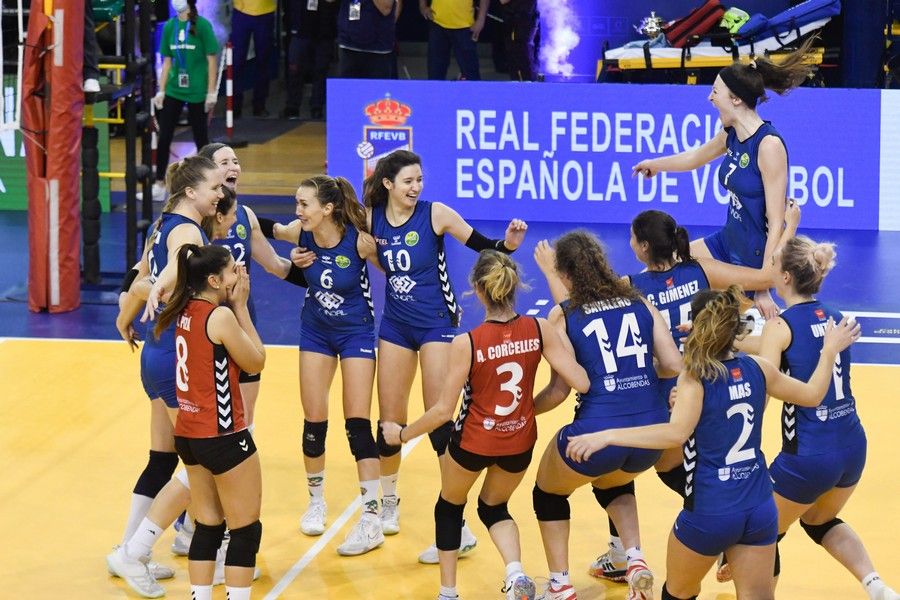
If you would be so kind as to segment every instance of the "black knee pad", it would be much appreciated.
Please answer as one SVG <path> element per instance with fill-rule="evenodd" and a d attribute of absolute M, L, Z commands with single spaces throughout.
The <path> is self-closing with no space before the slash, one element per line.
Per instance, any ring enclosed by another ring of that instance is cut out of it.
<path fill-rule="evenodd" d="M 775 559 L 774 563 L 773 576 L 777 578 L 780 574 L 781 570 L 780 555 L 779 544 L 786 534 L 786 532 L 778 534 L 776 542 L 775 553 Z"/>
<path fill-rule="evenodd" d="M 821 545 L 824 538 L 829 531 L 836 526 L 844 523 L 840 518 L 835 518 L 821 525 L 810 525 L 800 520 L 801 526 L 811 539 L 817 544 Z"/>
<path fill-rule="evenodd" d="M 533 504 L 536 517 L 540 521 L 547 521 L 570 520 L 570 507 L 568 499 L 568 495 L 558 495 L 545 492 L 536 485 L 533 489 Z"/>
<path fill-rule="evenodd" d="M 357 418 L 350 418 L 345 420 L 345 429 L 351 452 L 357 462 L 365 459 L 378 458 L 378 449 L 371 430 L 371 422 L 369 419 Z"/>
<path fill-rule="evenodd" d="M 237 529 L 230 529 L 230 541 L 226 552 L 225 563 L 226 566 L 242 567 L 256 567 L 256 555 L 259 549 L 262 531 L 262 524 L 258 520 L 248 525 Z"/>
<path fill-rule="evenodd" d="M 398 445 L 394 446 L 387 444 L 380 425 L 381 421 L 378 422 L 376 437 L 378 454 L 383 457 L 389 457 L 394 456 L 401 451 L 402 445 Z M 405 424 L 400 424 L 401 426 L 405 426 Z"/>
<path fill-rule="evenodd" d="M 432 446 L 437 455 L 442 456 L 446 450 L 449 443 L 453 426 L 453 421 L 448 421 L 428 434 Z"/>
<path fill-rule="evenodd" d="M 664 472 L 657 472 L 657 475 L 662 482 L 669 488 L 674 491 L 682 497 L 686 496 L 685 495 L 686 478 L 687 474 L 682 464 L 671 470 Z"/>
<path fill-rule="evenodd" d="M 312 422 L 304 420 L 302 439 L 302 446 L 303 454 L 310 458 L 316 458 L 322 456 L 325 452 L 325 446 L 328 422 L 327 421 L 317 422 Z"/>
<path fill-rule="evenodd" d="M 662 600 L 696 600 L 697 596 L 693 596 L 689 598 L 683 599 L 674 596 L 667 590 L 665 582 L 662 589 L 662 597 L 661 595 Z"/>
<path fill-rule="evenodd" d="M 451 503 L 439 496 L 434 508 L 436 547 L 440 550 L 448 551 L 459 550 L 461 543 L 461 531 L 463 524 L 463 515 L 465 504 L 457 505 Z"/>
<path fill-rule="evenodd" d="M 485 503 L 479 498 L 478 503 L 477 512 L 480 519 L 488 530 L 495 524 L 507 520 L 513 520 L 508 510 L 508 504 L 504 503 L 496 505 L 489 505 Z"/>
<path fill-rule="evenodd" d="M 218 549 L 221 545 L 224 535 L 226 527 L 225 522 L 215 525 L 206 525 L 195 521 L 195 531 L 191 540 L 188 557 L 193 561 L 215 561 Z"/>
<path fill-rule="evenodd" d="M 605 509 L 617 498 L 624 495 L 635 495 L 635 487 L 633 481 L 624 485 L 611 488 L 602 489 L 592 486 L 592 490 L 595 497 L 599 504 Z"/>
<path fill-rule="evenodd" d="M 151 498 L 155 498 L 158 493 L 170 480 L 178 464 L 178 454 L 174 452 L 162 452 L 150 450 L 148 463 L 136 483 L 133 493 Z"/>

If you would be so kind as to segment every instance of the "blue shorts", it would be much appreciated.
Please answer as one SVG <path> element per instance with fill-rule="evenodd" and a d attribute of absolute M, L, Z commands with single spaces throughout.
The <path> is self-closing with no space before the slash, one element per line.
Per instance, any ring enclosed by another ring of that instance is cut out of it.
<path fill-rule="evenodd" d="M 358 358 L 375 359 L 375 341 L 374 330 L 368 327 L 345 331 L 327 330 L 301 324 L 299 348 L 300 352 L 313 352 L 343 359 L 352 358 Z"/>
<path fill-rule="evenodd" d="M 633 427 L 668 422 L 669 418 L 668 410 L 657 410 L 633 415 L 577 419 L 572 423 L 563 427 L 557 434 L 557 450 L 564 461 L 572 470 L 589 477 L 596 477 L 619 470 L 631 473 L 643 472 L 653 466 L 660 458 L 662 451 L 611 446 L 593 454 L 588 460 L 580 463 L 571 460 L 566 454 L 566 448 L 568 444 L 568 437 L 611 429 Z"/>
<path fill-rule="evenodd" d="M 860 481 L 866 460 L 867 443 L 864 436 L 862 441 L 851 446 L 834 450 L 827 453 L 808 456 L 800 456 L 782 452 L 774 460 L 770 468 L 770 474 L 775 492 L 786 499 L 801 504 L 810 504 L 816 501 L 820 496 L 836 487 L 841 488 L 851 487 Z"/>
<path fill-rule="evenodd" d="M 150 399 L 162 398 L 168 408 L 178 408 L 176 393 L 175 371 L 177 358 L 173 343 L 171 349 L 154 344 L 145 342 L 141 350 L 140 364 L 141 379 L 145 392 Z"/>
<path fill-rule="evenodd" d="M 762 263 L 764 259 L 762 254 L 759 255 L 758 260 L 749 262 L 736 254 L 733 250 L 729 248 L 724 238 L 724 233 L 722 229 L 715 233 L 703 238 L 704 243 L 714 259 L 730 264 L 748 267 L 758 269 L 762 267 Z"/>
<path fill-rule="evenodd" d="M 674 527 L 675 537 L 683 544 L 696 553 L 707 556 L 716 556 L 734 545 L 766 546 L 776 543 L 778 532 L 778 515 L 774 498 L 768 497 L 761 505 L 750 509 L 721 515 L 698 514 L 687 510 L 682 510 L 676 520 Z"/>
<path fill-rule="evenodd" d="M 449 326 L 430 328 L 420 328 L 407 325 L 382 317 L 378 335 L 379 339 L 415 351 L 419 351 L 423 345 L 430 342 L 451 343 L 458 333 L 458 328 Z"/>

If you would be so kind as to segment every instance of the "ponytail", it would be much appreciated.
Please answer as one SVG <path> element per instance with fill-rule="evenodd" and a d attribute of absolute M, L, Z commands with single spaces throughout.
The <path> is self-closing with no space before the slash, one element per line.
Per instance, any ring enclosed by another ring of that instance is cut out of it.
<path fill-rule="evenodd" d="M 189 20 L 190 24 L 189 31 L 189 35 L 194 36 L 196 35 L 196 24 L 198 16 L 198 13 L 196 5 L 196 0 L 187 0 L 189 8 Z"/>
<path fill-rule="evenodd" d="M 690 241 L 688 231 L 682 226 L 677 226 L 675 229 L 675 256 L 683 263 L 692 261 L 693 259 L 690 252 Z"/>
<path fill-rule="evenodd" d="M 518 264 L 507 254 L 488 249 L 480 252 L 469 278 L 472 287 L 480 291 L 485 302 L 493 308 L 506 309 L 515 309 L 515 293 L 518 288 L 525 287 L 521 282 L 520 270 Z"/>
<path fill-rule="evenodd" d="M 327 175 L 317 175 L 302 181 L 299 186 L 313 188 L 318 202 L 323 206 L 329 204 L 333 206 L 332 220 L 338 225 L 342 236 L 350 224 L 360 232 L 368 232 L 366 213 L 364 208 L 359 202 L 352 184 L 346 179 L 342 177 L 333 178 Z"/>
<path fill-rule="evenodd" d="M 365 208 L 358 200 L 355 190 L 350 182 L 345 178 L 340 176 L 333 179 L 342 197 L 340 212 L 344 219 L 355 227 L 358 231 L 368 233 L 367 216 Z"/>
<path fill-rule="evenodd" d="M 194 244 L 184 244 L 179 249 L 177 255 L 177 275 L 175 287 L 168 302 L 158 317 L 154 330 L 154 336 L 158 339 L 163 331 L 172 323 L 185 307 L 192 296 L 192 292 L 188 285 L 188 258 L 192 252 L 197 252 L 200 247 Z"/>
<path fill-rule="evenodd" d="M 821 242 L 817 243 L 808 237 L 800 235 L 787 240 L 781 248 L 781 267 L 783 271 L 791 274 L 794 290 L 799 294 L 806 296 L 812 296 L 818 292 L 825 277 L 836 264 L 836 252 L 834 243 Z"/>
<path fill-rule="evenodd" d="M 801 84 L 815 73 L 817 67 L 803 63 L 816 37 L 808 38 L 798 49 L 783 57 L 778 64 L 761 56 L 756 58 L 748 64 L 734 63 L 720 70 L 719 75 L 734 96 L 741 99 L 748 108 L 755 109 L 758 104 L 767 100 L 764 90 L 769 89 L 780 95 L 784 95 Z"/>
<path fill-rule="evenodd" d="M 177 317 L 184 309 L 188 302 L 193 296 L 206 290 L 208 285 L 207 281 L 209 276 L 220 274 L 232 259 L 230 251 L 223 246 L 214 245 L 200 246 L 193 244 L 185 244 L 179 248 L 176 259 L 177 273 L 175 286 L 169 300 L 158 317 L 154 330 L 154 335 L 158 339 L 161 334 Z"/>
<path fill-rule="evenodd" d="M 690 253 L 690 239 L 687 230 L 683 227 L 677 225 L 675 220 L 667 213 L 657 210 L 647 210 L 638 214 L 632 222 L 632 231 L 635 239 L 639 242 L 648 244 L 649 264 L 655 266 L 670 267 L 675 257 L 682 262 L 687 262 L 693 260 Z"/>

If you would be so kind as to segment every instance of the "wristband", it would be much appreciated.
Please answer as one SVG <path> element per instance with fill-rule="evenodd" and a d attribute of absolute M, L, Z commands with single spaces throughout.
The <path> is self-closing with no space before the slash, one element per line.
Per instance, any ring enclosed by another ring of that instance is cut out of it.
<path fill-rule="evenodd" d="M 257 217 L 258 222 L 260 226 L 261 231 L 265 237 L 271 239 L 275 239 L 274 234 L 274 228 L 275 222 L 274 220 L 262 217 Z"/>
<path fill-rule="evenodd" d="M 506 247 L 504 240 L 500 239 L 489 239 L 473 228 L 473 230 L 469 238 L 464 245 L 478 252 L 489 249 L 499 251 L 510 255 L 513 251 Z"/>
<path fill-rule="evenodd" d="M 308 283 L 302 269 L 293 264 L 292 263 L 290 269 L 284 280 L 285 281 L 301 287 L 308 287 Z"/>
<path fill-rule="evenodd" d="M 128 292 L 131 286 L 135 280 L 139 273 L 137 269 L 131 268 L 126 274 L 123 281 L 120 292 Z"/>

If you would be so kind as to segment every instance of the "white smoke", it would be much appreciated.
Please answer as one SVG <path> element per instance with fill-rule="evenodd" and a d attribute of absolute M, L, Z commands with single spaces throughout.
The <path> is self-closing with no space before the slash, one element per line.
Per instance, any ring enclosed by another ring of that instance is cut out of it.
<path fill-rule="evenodd" d="M 571 77 L 574 72 L 574 67 L 568 60 L 569 53 L 580 43 L 580 38 L 577 32 L 579 21 L 571 4 L 575 0 L 538 0 L 539 9 L 542 23 L 540 56 L 543 72 L 547 74 L 560 75 L 564 77 Z"/>

